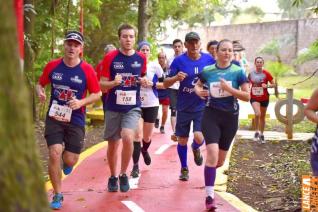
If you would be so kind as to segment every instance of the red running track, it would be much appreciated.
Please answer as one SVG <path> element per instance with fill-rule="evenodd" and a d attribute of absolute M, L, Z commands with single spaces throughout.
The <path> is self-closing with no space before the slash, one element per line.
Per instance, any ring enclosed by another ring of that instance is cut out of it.
<path fill-rule="evenodd" d="M 205 195 L 203 171 L 204 164 L 199 167 L 195 165 L 190 145 L 192 138 L 188 143 L 188 149 L 189 181 L 185 182 L 178 180 L 180 169 L 180 165 L 175 143 L 170 141 L 171 131 L 166 130 L 166 134 L 160 134 L 156 128 L 149 150 L 153 161 L 149 167 L 144 164 L 142 156 L 140 158 L 140 165 L 141 175 L 139 179 L 138 187 L 132 189 L 128 192 L 124 193 L 120 192 L 111 193 L 107 191 L 107 182 L 109 175 L 109 171 L 106 156 L 106 148 L 102 148 L 82 161 L 72 173 L 63 180 L 62 192 L 64 196 L 64 200 L 61 212 L 96 212 L 147 211 L 154 212 L 181 211 L 185 212 L 200 211 L 205 211 Z M 217 211 L 239 211 L 226 201 L 216 194 Z M 154 154 L 163 145 L 169 147 L 161 154 Z M 47 193 L 51 202 L 52 190 Z M 127 174 L 130 174 L 131 164 Z M 133 204 L 136 207 L 130 207 L 129 204 Z M 205 153 L 203 145 L 203 155 Z"/>

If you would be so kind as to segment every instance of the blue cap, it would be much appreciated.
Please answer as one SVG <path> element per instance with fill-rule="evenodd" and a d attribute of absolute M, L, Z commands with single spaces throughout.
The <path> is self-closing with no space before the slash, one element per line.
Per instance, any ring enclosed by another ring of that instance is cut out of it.
<path fill-rule="evenodd" d="M 65 41 L 70 40 L 74 40 L 78 42 L 83 45 L 84 44 L 84 40 L 83 36 L 80 32 L 76 31 L 69 31 L 65 36 L 64 42 Z"/>
<path fill-rule="evenodd" d="M 150 43 L 146 41 L 142 41 L 138 43 L 138 50 L 140 50 L 144 45 L 148 45 L 146 46 L 150 47 Z"/>

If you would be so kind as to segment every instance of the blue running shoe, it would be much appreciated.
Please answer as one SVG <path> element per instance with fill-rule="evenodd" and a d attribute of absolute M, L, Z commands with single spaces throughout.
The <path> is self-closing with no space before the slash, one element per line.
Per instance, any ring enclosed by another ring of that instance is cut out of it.
<path fill-rule="evenodd" d="M 123 192 L 127 192 L 130 188 L 129 182 L 128 178 L 126 174 L 123 174 L 119 176 L 120 191 Z"/>
<path fill-rule="evenodd" d="M 73 170 L 73 166 L 67 166 L 64 162 L 63 165 L 63 171 L 64 175 L 69 175 L 72 171 Z"/>
<path fill-rule="evenodd" d="M 63 199 L 63 195 L 60 193 L 58 193 L 54 195 L 53 198 L 52 202 L 50 204 L 51 209 L 57 210 L 61 208 L 62 206 Z"/>

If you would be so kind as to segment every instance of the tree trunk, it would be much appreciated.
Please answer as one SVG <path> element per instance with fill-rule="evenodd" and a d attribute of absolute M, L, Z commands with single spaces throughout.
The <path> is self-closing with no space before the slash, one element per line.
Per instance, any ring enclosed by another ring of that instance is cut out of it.
<path fill-rule="evenodd" d="M 142 41 L 147 39 L 148 31 L 148 27 L 151 19 L 151 15 L 148 13 L 149 9 L 148 7 L 149 5 L 149 1 L 147 0 L 139 0 L 138 13 L 138 42 Z"/>
<path fill-rule="evenodd" d="M 275 81 L 274 84 L 275 82 L 274 93 L 277 99 L 278 97 L 279 99 L 278 83 L 278 81 L 277 77 L 275 77 Z"/>
<path fill-rule="evenodd" d="M 28 90 L 25 85 L 25 79 L 21 70 L 18 55 L 17 37 L 15 17 L 13 11 L 13 0 L 7 1 L 0 1 L 0 20 L 2 20 L 0 27 L 0 44 L 1 48 L 0 55 L 0 66 L 6 69 L 0 72 L 0 168 L 0 205 L 1 211 L 25 212 L 42 211 L 48 211 L 47 195 L 45 191 L 43 173 L 39 159 L 37 147 L 34 137 L 30 103 L 29 94 Z"/>
<path fill-rule="evenodd" d="M 24 12 L 24 29 L 25 35 L 24 48 L 25 52 L 24 69 L 27 80 L 28 86 L 30 91 L 30 99 L 32 99 L 32 110 L 33 114 L 32 114 L 34 122 L 36 119 L 36 113 L 35 92 L 34 86 L 35 82 L 35 75 L 33 67 L 34 61 L 34 52 L 32 48 L 34 25 L 34 14 L 32 10 L 30 10 L 32 8 L 34 9 L 34 0 L 24 0 L 24 5 L 29 4 L 28 8 L 31 8 L 29 9 Z"/>
<path fill-rule="evenodd" d="M 69 29 L 69 22 L 70 12 L 70 8 L 71 0 L 68 0 L 66 11 L 65 25 L 64 34 L 66 34 Z"/>

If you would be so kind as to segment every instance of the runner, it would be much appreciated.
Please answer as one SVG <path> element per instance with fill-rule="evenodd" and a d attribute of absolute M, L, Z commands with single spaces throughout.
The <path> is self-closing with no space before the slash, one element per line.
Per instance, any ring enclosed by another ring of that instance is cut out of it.
<path fill-rule="evenodd" d="M 160 133 L 164 134 L 165 132 L 165 124 L 168 117 L 168 108 L 170 104 L 169 90 L 164 88 L 165 89 L 158 89 L 158 92 L 159 102 L 162 106 L 162 114 L 160 128 Z M 166 55 L 164 52 L 160 52 L 158 55 L 158 61 L 164 72 L 162 78 L 159 78 L 159 82 L 163 82 L 164 78 L 168 75 L 169 71 L 168 61 L 167 60 Z M 157 118 L 158 121 L 159 124 L 159 118 Z"/>
<path fill-rule="evenodd" d="M 180 85 L 179 81 L 176 81 L 175 83 L 171 85 L 168 89 L 169 90 L 170 106 L 171 113 L 170 117 L 171 121 L 171 126 L 174 134 L 172 136 L 172 140 L 174 140 L 176 139 L 175 132 L 176 122 L 176 118 L 177 110 L 176 112 L 177 98 L 178 90 Z M 175 54 L 174 55 L 172 58 L 168 58 L 168 64 L 170 68 L 170 66 L 175 58 L 183 53 L 183 42 L 179 39 L 175 39 L 173 42 L 173 49 Z M 157 129 L 159 126 L 159 120 L 158 122 Z"/>
<path fill-rule="evenodd" d="M 95 69 L 97 76 L 98 80 L 100 80 L 102 68 L 102 64 L 103 60 L 101 60 L 98 64 Z M 116 49 L 116 47 L 112 44 L 107 44 L 104 49 L 104 56 L 109 52 Z M 104 108 L 105 107 L 101 106 L 103 104 L 104 100 L 106 97 L 106 93 L 102 93 L 101 101 L 96 102 L 94 106 L 95 107 L 99 108 L 100 107 Z M 104 112 L 105 114 L 105 111 Z"/>
<path fill-rule="evenodd" d="M 96 68 L 95 68 L 98 79 L 99 80 L 100 80 L 102 68 L 102 61 L 104 60 L 102 60 L 97 64 Z M 116 49 L 116 47 L 112 44 L 107 44 L 104 49 L 104 56 L 109 52 Z"/>
<path fill-rule="evenodd" d="M 140 153 L 142 153 L 146 166 L 151 164 L 151 158 L 149 154 L 148 149 L 151 144 L 151 139 L 153 131 L 154 125 L 156 119 L 158 114 L 159 104 L 158 93 L 157 88 L 163 88 L 163 83 L 158 82 L 158 79 L 163 77 L 163 71 L 161 67 L 158 63 L 154 62 L 150 62 L 147 65 L 147 74 L 146 76 L 149 84 L 145 87 L 141 87 L 140 93 L 142 114 L 142 118 L 139 123 L 139 127 L 136 133 L 135 141 L 134 142 L 133 161 L 134 165 L 130 175 L 134 178 L 139 177 L 139 167 L 138 163 L 139 161 Z M 147 41 L 143 41 L 138 44 L 138 50 L 143 53 L 149 62 L 151 53 L 150 54 L 151 48 L 150 44 Z M 141 139 L 142 141 L 142 148 L 141 145 Z"/>
<path fill-rule="evenodd" d="M 264 61 L 263 57 L 256 57 L 254 61 L 255 66 L 255 70 L 251 72 L 248 76 L 251 86 L 251 99 L 250 101 L 254 111 L 255 115 L 254 122 L 255 120 L 255 128 L 254 141 L 258 141 L 265 144 L 265 139 L 263 134 L 265 125 L 265 118 L 267 109 L 269 102 L 269 94 L 267 88 L 271 88 L 275 87 L 272 75 L 267 71 L 263 69 Z M 270 84 L 267 83 L 270 82 Z"/>
<path fill-rule="evenodd" d="M 318 109 L 318 89 L 315 89 L 306 107 L 304 112 L 307 118 L 311 121 L 317 124 L 318 127 L 318 118 L 316 111 L 317 113 Z M 318 128 L 317 126 L 316 129 L 314 136 L 312 140 L 311 153 L 311 164 L 313 175 L 317 177 L 318 175 Z"/>
<path fill-rule="evenodd" d="M 146 59 L 144 55 L 135 51 L 133 47 L 135 43 L 135 37 L 136 33 L 134 27 L 127 24 L 123 24 L 118 28 L 118 33 L 120 48 L 109 53 L 104 57 L 100 83 L 103 92 L 107 92 L 107 97 L 104 102 L 105 116 L 105 126 L 104 139 L 108 141 L 107 158 L 111 175 L 108 181 L 108 192 L 118 192 L 118 180 L 119 178 L 119 187 L 121 192 L 127 192 L 130 188 L 127 174 L 126 173 L 133 151 L 133 141 L 136 129 L 138 125 L 138 121 L 141 115 L 140 103 L 140 84 L 146 87 L 147 81 L 143 76 L 146 74 Z M 121 139 L 122 141 L 121 166 L 118 178 L 117 164 L 118 158 L 118 149 Z"/>
<path fill-rule="evenodd" d="M 201 43 L 199 35 L 195 32 L 188 32 L 185 37 L 185 47 L 187 48 L 187 52 L 175 58 L 170 67 L 171 71 L 168 77 L 164 81 L 164 86 L 168 87 L 177 81 L 180 82 L 177 99 L 177 114 L 176 133 L 178 144 L 177 149 L 181 164 L 181 173 L 178 180 L 187 181 L 189 178 L 189 172 L 187 162 L 187 145 L 191 123 L 193 123 L 193 129 L 194 137 L 192 147 L 195 162 L 198 166 L 202 165 L 203 159 L 199 147 L 205 142 L 201 132 L 201 119 L 204 107 L 204 100 L 200 99 L 194 92 L 194 87 L 198 74 L 202 71 L 204 67 L 215 63 L 215 61 L 209 54 L 203 53 L 200 50 Z"/>
<path fill-rule="evenodd" d="M 77 163 L 84 141 L 85 129 L 85 106 L 96 101 L 100 98 L 101 94 L 95 72 L 91 65 L 80 59 L 80 53 L 83 51 L 84 39 L 81 33 L 76 31 L 71 31 L 66 34 L 64 41 L 64 54 L 63 58 L 50 61 L 45 67 L 36 88 L 37 94 L 41 102 L 46 102 L 46 96 L 44 87 L 48 84 L 51 84 L 51 92 L 50 101 L 45 124 L 45 137 L 49 151 L 49 158 L 48 171 L 53 188 L 54 195 L 53 200 L 50 204 L 51 209 L 60 209 L 64 198 L 62 192 L 62 187 L 61 158 L 63 162 L 63 171 L 66 176 L 71 173 L 74 165 Z M 87 91 L 91 94 L 86 97 Z"/>
<path fill-rule="evenodd" d="M 204 172 L 206 195 L 206 206 L 207 210 L 213 210 L 217 208 L 214 200 L 214 186 L 216 175 L 216 168 L 222 166 L 226 157 L 227 152 L 236 133 L 238 128 L 239 106 L 237 99 L 240 99 L 244 101 L 249 101 L 250 97 L 248 80 L 241 67 L 231 64 L 231 62 L 233 55 L 233 45 L 231 41 L 227 40 L 221 40 L 217 47 L 217 64 L 205 67 L 203 71 L 199 75 L 199 79 L 195 87 L 196 94 L 203 99 L 208 99 L 204 112 L 202 120 L 202 130 L 206 143 L 206 162 Z M 208 87 L 208 90 L 204 90 L 204 86 Z"/>
<path fill-rule="evenodd" d="M 216 59 L 216 47 L 218 43 L 218 42 L 217 40 L 213 40 L 209 42 L 208 42 L 207 46 L 207 50 L 210 54 L 212 57 Z"/>

